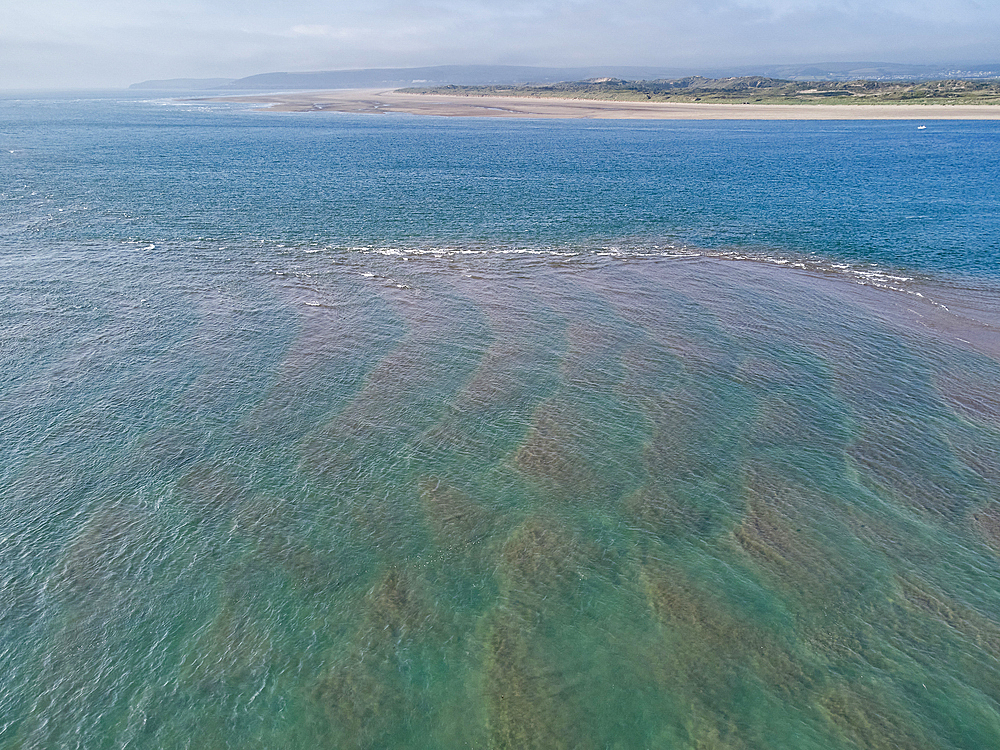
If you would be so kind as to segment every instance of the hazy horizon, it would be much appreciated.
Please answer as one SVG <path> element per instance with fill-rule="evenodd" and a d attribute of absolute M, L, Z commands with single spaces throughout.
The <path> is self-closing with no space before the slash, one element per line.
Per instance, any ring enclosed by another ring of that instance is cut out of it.
<path fill-rule="evenodd" d="M 142 80 L 182 78 L 239 78 L 260 73 L 472 64 L 574 67 L 602 65 L 688 68 L 868 61 L 902 64 L 963 65 L 995 63 L 995 40 L 1000 34 L 1000 8 L 972 0 L 906 2 L 899 0 L 717 0 L 692 3 L 628 0 L 614 4 L 590 0 L 487 2 L 480 0 L 420 0 L 408 3 L 383 0 L 362 9 L 339 2 L 297 0 L 279 7 L 254 0 L 241 6 L 227 0 L 147 0 L 127 4 L 117 0 L 94 0 L 84 9 L 69 0 L 44 0 L 7 9 L 0 33 L 0 89 L 124 87 Z"/>

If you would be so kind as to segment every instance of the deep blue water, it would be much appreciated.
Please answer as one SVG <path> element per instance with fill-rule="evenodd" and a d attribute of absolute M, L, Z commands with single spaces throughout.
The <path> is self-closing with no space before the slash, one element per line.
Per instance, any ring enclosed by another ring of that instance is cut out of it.
<path fill-rule="evenodd" d="M 236 105 L 156 101 L 116 94 L 0 98 L 0 713 L 0 748 L 457 748 L 982 748 L 1000 745 L 1000 124 L 987 122 L 754 122 L 585 122 L 267 113 Z"/>
<path fill-rule="evenodd" d="M 2 135 L 4 232 L 45 242 L 160 242 L 321 247 L 479 245 L 508 248 L 625 247 L 636 249 L 671 243 L 772 254 L 799 254 L 975 275 L 996 275 L 1000 266 L 1000 127 L 994 122 L 938 121 L 919 131 L 916 122 L 667 122 L 511 121 L 484 119 L 275 114 L 227 106 L 153 102 L 119 96 L 111 99 L 5 100 Z"/>

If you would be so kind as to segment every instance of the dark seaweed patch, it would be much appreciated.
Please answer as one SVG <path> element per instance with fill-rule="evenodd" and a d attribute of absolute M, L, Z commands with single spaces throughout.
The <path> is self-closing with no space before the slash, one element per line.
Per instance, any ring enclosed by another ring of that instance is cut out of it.
<path fill-rule="evenodd" d="M 232 515 L 231 533 L 240 537 L 252 546 L 254 556 L 277 571 L 281 571 L 294 586 L 309 595 L 324 594 L 328 595 L 359 575 L 356 569 L 343 565 L 336 551 L 318 549 L 295 531 L 292 507 L 285 499 L 261 495 L 242 499 Z"/>
<path fill-rule="evenodd" d="M 896 582 L 905 600 L 913 607 L 936 621 L 943 623 L 961 634 L 996 659 L 1000 659 L 1000 624 L 980 614 L 969 607 L 956 601 L 931 585 L 912 576 L 897 576 Z"/>
<path fill-rule="evenodd" d="M 915 455 L 912 444 L 918 438 L 914 435 L 905 440 L 901 435 L 882 434 L 878 436 L 871 434 L 850 447 L 849 454 L 863 475 L 877 492 L 885 493 L 910 507 L 950 520 L 956 520 L 961 517 L 972 501 L 968 492 L 957 479 L 950 468 L 931 474 L 927 472 L 928 464 L 922 461 Z M 932 452 L 939 464 L 949 451 L 943 449 Z"/>
<path fill-rule="evenodd" d="M 585 461 L 571 450 L 572 434 L 565 425 L 579 421 L 574 415 L 560 411 L 551 403 L 536 411 L 531 428 L 524 442 L 514 456 L 515 464 L 524 472 L 534 477 L 563 484 L 578 484 L 584 482 L 588 471 Z"/>
<path fill-rule="evenodd" d="M 362 389 L 340 414 L 307 439 L 303 448 L 304 465 L 310 469 L 329 476 L 359 470 L 366 449 L 373 444 L 395 442 L 401 438 L 411 437 L 419 431 L 422 419 L 402 419 L 399 413 L 411 410 L 421 402 L 412 395 L 434 386 L 431 373 L 440 373 L 439 369 L 431 358 L 435 348 L 425 351 L 411 342 L 387 356 L 370 372 Z M 386 414 L 395 414 L 394 419 L 386 419 Z"/>
<path fill-rule="evenodd" d="M 168 471 L 181 468 L 195 461 L 205 453 L 205 437 L 191 429 L 167 428 L 157 430 L 146 436 L 136 453 L 136 468 L 140 470 Z"/>
<path fill-rule="evenodd" d="M 582 581 L 592 573 L 583 547 L 568 530 L 537 518 L 531 518 L 510 535 L 503 547 L 498 571 L 502 593 L 513 610 L 530 618 L 540 617 L 542 613 L 567 602 L 578 590 Z"/>
<path fill-rule="evenodd" d="M 335 746 L 368 747 L 395 747 L 413 731 L 412 726 L 427 717 L 418 716 L 419 691 L 411 682 L 412 663 L 420 660 L 418 642 L 434 628 L 434 617 L 420 586 L 408 573 L 396 567 L 390 567 L 365 597 L 363 617 L 351 649 L 335 661 L 319 678 L 312 689 L 311 697 L 326 721 L 325 732 Z"/>
<path fill-rule="evenodd" d="M 420 298 L 410 294 L 399 295 L 394 289 L 385 295 L 407 323 L 408 331 L 396 348 L 387 354 L 368 372 L 363 384 L 343 410 L 305 440 L 303 447 L 303 466 L 330 477 L 356 471 L 368 460 L 373 446 L 384 454 L 388 446 L 405 444 L 437 424 L 447 406 L 454 398 L 462 371 L 471 372 L 477 363 L 478 346 L 460 348 L 459 343 L 478 341 L 476 334 L 482 332 L 476 321 L 477 315 L 463 305 L 461 314 L 456 312 L 455 301 L 444 296 Z M 443 361 L 451 364 L 442 369 Z"/>
<path fill-rule="evenodd" d="M 384 313 L 376 326 L 367 316 L 377 314 L 371 308 L 373 301 L 369 296 L 362 305 L 352 292 L 339 291 L 334 307 L 307 307 L 302 304 L 324 294 L 324 289 L 297 290 L 293 301 L 298 311 L 299 331 L 285 351 L 284 359 L 276 369 L 273 383 L 254 410 L 243 419 L 242 426 L 247 433 L 264 436 L 271 442 L 277 436 L 294 439 L 345 404 L 363 381 L 365 369 L 390 343 L 395 329 Z"/>
<path fill-rule="evenodd" d="M 398 551 L 419 537 L 422 547 L 425 541 L 423 535 L 422 511 L 410 487 L 390 487 L 375 483 L 364 492 L 358 492 L 346 499 L 346 510 L 352 523 L 357 526 L 357 535 L 369 550 L 383 552 L 394 550 Z"/>
<path fill-rule="evenodd" d="M 607 491 L 607 481 L 596 475 L 577 447 L 577 437 L 568 425 L 580 425 L 582 421 L 578 414 L 562 405 L 549 402 L 536 410 L 532 425 L 524 441 L 513 456 L 514 465 L 522 472 L 550 489 L 549 497 L 566 499 L 571 495 L 573 501 Z"/>
<path fill-rule="evenodd" d="M 473 547 L 480 545 L 496 531 L 499 520 L 491 510 L 468 495 L 438 479 L 428 479 L 421 482 L 421 500 L 436 543 L 449 551 L 458 552 L 468 551 Z"/>
<path fill-rule="evenodd" d="M 993 502 L 973 514 L 973 518 L 975 527 L 978 532 L 994 551 L 1000 554 L 1000 503 Z"/>
<path fill-rule="evenodd" d="M 144 508 L 118 500 L 104 504 L 94 512 L 66 548 L 62 559 L 54 571 L 47 585 L 60 597 L 66 597 L 66 601 L 89 611 L 121 603 L 119 598 L 134 595 L 130 571 L 134 571 L 141 561 L 144 543 L 148 541 L 150 516 Z"/>
<path fill-rule="evenodd" d="M 411 578 L 403 569 L 393 566 L 386 573 L 381 582 L 368 593 L 366 615 L 367 626 L 372 639 L 393 643 L 415 636 L 431 626 L 432 622 L 432 614 L 423 597 L 418 591 Z"/>
<path fill-rule="evenodd" d="M 258 620 L 248 602 L 229 599 L 224 601 L 216 615 L 206 629 L 201 632 L 194 645 L 193 654 L 182 668 L 182 676 L 203 691 L 214 692 L 223 692 L 230 686 L 249 687 L 252 683 L 261 681 L 274 664 L 275 658 L 272 636 L 267 626 Z"/>
<path fill-rule="evenodd" d="M 498 336 L 485 353 L 472 377 L 455 399 L 455 405 L 458 413 L 476 415 L 509 408 L 511 404 L 530 403 L 544 372 L 539 365 L 547 360 L 555 360 L 555 355 L 545 344 L 545 340 L 538 338 L 539 331 L 537 322 L 526 318 L 518 318 L 505 312 L 502 320 L 498 320 L 501 313 L 491 314 L 491 326 Z"/>
<path fill-rule="evenodd" d="M 530 635 L 520 618 L 502 611 L 493 621 L 486 641 L 486 696 L 490 747 L 500 750 L 530 748 L 550 749 L 594 747 L 593 743 L 580 731 L 580 717 L 575 712 L 569 699 L 575 686 L 574 682 L 534 651 Z"/>
<path fill-rule="evenodd" d="M 822 497 L 784 478 L 769 466 L 757 464 L 745 467 L 743 489 L 747 511 L 732 534 L 740 547 L 758 563 L 773 573 L 782 584 L 790 587 L 799 595 L 807 591 L 823 597 L 833 596 L 851 575 L 837 551 L 823 544 L 810 529 L 833 503 L 831 499 Z"/>
<path fill-rule="evenodd" d="M 653 384 L 637 380 L 629 385 L 649 425 L 651 434 L 642 449 L 642 462 L 647 484 L 626 501 L 626 507 L 646 530 L 659 534 L 668 533 L 695 534 L 701 538 L 707 538 L 727 527 L 727 519 L 737 509 L 731 501 L 738 497 L 738 482 L 744 405 L 742 396 L 733 390 L 731 383 L 674 382 L 667 388 L 656 389 Z M 644 360 L 637 358 L 633 366 L 642 369 Z M 728 427 L 719 423 L 728 420 Z"/>
<path fill-rule="evenodd" d="M 354 747 L 367 748 L 390 747 L 393 738 L 405 734 L 407 719 L 407 696 L 393 672 L 395 665 L 373 655 L 366 660 L 357 655 L 342 663 L 333 665 L 316 684 L 312 692 L 312 699 L 320 708 L 326 724 L 320 735 L 327 736 L 332 747 Z"/>
<path fill-rule="evenodd" d="M 208 463 L 200 463 L 194 467 L 181 478 L 177 485 L 178 496 L 201 512 L 208 513 L 219 510 L 228 510 L 234 508 L 247 494 L 244 487 L 226 467 Z"/>
<path fill-rule="evenodd" d="M 730 703 L 734 686 L 740 684 L 752 691 L 761 689 L 801 705 L 816 684 L 817 677 L 795 653 L 791 645 L 782 642 L 777 635 L 748 617 L 735 612 L 677 570 L 644 566 L 642 573 L 649 604 L 656 618 L 666 629 L 665 651 L 658 655 L 664 680 L 676 687 L 678 678 L 683 689 L 691 691 L 691 699 L 717 718 L 725 718 L 723 707 Z"/>
<path fill-rule="evenodd" d="M 777 512 L 758 499 L 753 499 L 747 513 L 742 522 L 734 531 L 734 536 L 741 547 L 749 554 L 768 567 L 777 568 L 785 575 L 802 572 L 803 564 L 807 559 L 804 554 L 804 547 L 795 536 L 790 528 Z"/>
<path fill-rule="evenodd" d="M 695 632 L 699 636 L 696 642 L 707 646 L 713 650 L 721 648 L 723 653 L 739 649 L 743 639 L 743 632 L 750 632 L 734 618 L 724 613 L 722 608 L 678 571 L 645 567 L 643 573 L 646 592 L 651 608 L 659 621 L 669 628 Z"/>
<path fill-rule="evenodd" d="M 926 357 L 918 357 L 903 340 L 885 331 L 852 332 L 866 345 L 855 348 L 845 348 L 842 340 L 833 343 L 841 357 L 827 359 L 837 371 L 837 394 L 845 403 L 857 425 L 856 436 L 847 451 L 862 483 L 876 494 L 937 522 L 961 523 L 969 508 L 980 500 L 975 488 L 970 488 L 971 472 L 956 458 L 947 433 L 954 422 L 954 415 L 942 402 Z"/>
<path fill-rule="evenodd" d="M 988 426 L 995 430 L 1000 428 L 1000 392 L 997 387 L 997 365 L 995 361 L 971 363 L 965 369 L 949 368 L 935 377 L 935 384 L 939 393 L 952 408 L 967 419 L 979 424 Z"/>
<path fill-rule="evenodd" d="M 931 742 L 921 730 L 919 724 L 910 716 L 889 706 L 872 691 L 859 688 L 849 689 L 843 686 L 822 696 L 819 703 L 823 713 L 837 729 L 859 747 L 868 750 L 928 750 L 939 747 L 938 743 Z"/>
<path fill-rule="evenodd" d="M 709 512 L 687 500 L 685 495 L 676 496 L 668 492 L 649 485 L 645 485 L 627 497 L 624 505 L 629 516 L 638 527 L 647 532 L 664 538 L 692 535 L 699 536 L 706 535 L 710 531 L 712 518 Z"/>

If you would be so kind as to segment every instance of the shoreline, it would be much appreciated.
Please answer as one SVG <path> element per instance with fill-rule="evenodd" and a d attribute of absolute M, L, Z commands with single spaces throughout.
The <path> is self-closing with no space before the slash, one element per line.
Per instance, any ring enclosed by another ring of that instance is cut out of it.
<path fill-rule="evenodd" d="M 1000 120 L 1000 106 L 984 105 L 900 104 L 734 104 L 601 101 L 597 100 L 487 96 L 471 96 L 403 93 L 392 90 L 369 89 L 295 92 L 268 94 L 196 98 L 192 101 L 249 103 L 269 105 L 267 110 L 278 112 L 339 112 L 359 114 L 402 113 L 416 115 L 452 117 L 486 117 L 563 119 L 703 120 Z"/>

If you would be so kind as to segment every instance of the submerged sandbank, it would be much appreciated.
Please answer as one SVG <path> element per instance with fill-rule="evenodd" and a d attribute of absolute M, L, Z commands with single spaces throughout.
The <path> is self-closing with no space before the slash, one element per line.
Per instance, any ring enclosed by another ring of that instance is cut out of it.
<path fill-rule="evenodd" d="M 886 105 L 838 105 L 716 104 L 606 101 L 564 99 L 540 99 L 516 97 L 462 96 L 405 93 L 381 90 L 338 90 L 298 92 L 211 98 L 202 101 L 223 101 L 267 104 L 273 111 L 290 112 L 325 111 L 360 113 L 403 113 L 455 117 L 504 117 L 560 119 L 646 119 L 701 120 L 939 120 L 945 119 L 982 120 L 1000 120 L 1000 107 L 985 105 L 896 104 Z"/>

